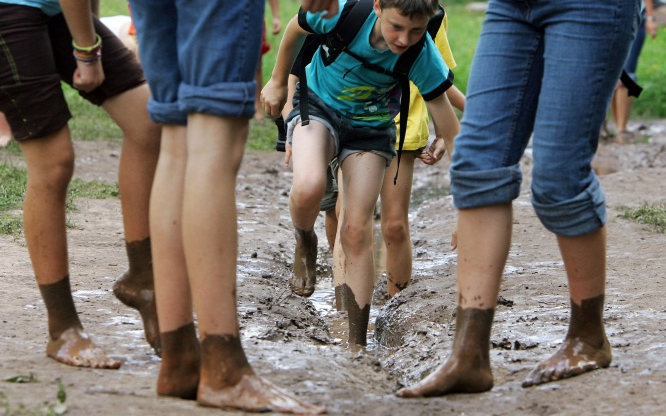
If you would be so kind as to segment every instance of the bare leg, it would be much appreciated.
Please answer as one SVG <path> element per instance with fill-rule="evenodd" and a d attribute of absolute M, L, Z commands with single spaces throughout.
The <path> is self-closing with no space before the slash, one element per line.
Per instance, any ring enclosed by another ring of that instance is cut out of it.
<path fill-rule="evenodd" d="M 373 215 L 376 202 L 379 194 L 385 171 L 385 159 L 375 154 L 367 152 L 352 155 L 346 158 L 342 165 L 344 185 L 343 207 L 344 211 L 340 233 L 341 243 L 345 258 L 344 269 L 347 288 L 343 289 L 346 295 L 349 323 L 349 343 L 365 346 L 366 342 L 369 315 L 375 276 L 375 268 L 373 250 Z"/>
<path fill-rule="evenodd" d="M 618 143 L 623 144 L 629 143 L 631 139 L 630 134 L 627 129 L 627 126 L 633 104 L 633 98 L 628 95 L 628 89 L 620 84 L 616 89 L 612 98 L 611 113 L 616 125 Z"/>
<path fill-rule="evenodd" d="M 458 226 L 459 239 L 458 270 L 458 289 L 459 293 L 455 336 L 452 351 L 446 362 L 423 380 L 414 386 L 401 389 L 396 394 L 402 397 L 414 397 L 442 395 L 459 392 L 480 392 L 490 390 L 494 383 L 489 359 L 490 337 L 491 326 L 502 274 L 510 246 L 512 219 L 511 204 L 505 204 L 478 208 L 460 210 Z"/>
<path fill-rule="evenodd" d="M 142 318 L 146 339 L 159 356 L 160 352 L 159 329 L 155 304 L 149 220 L 149 208 L 150 194 L 159 153 L 160 127 L 150 121 L 146 106 L 149 95 L 148 87 L 144 84 L 107 100 L 103 106 L 124 132 L 123 148 L 119 168 L 119 184 L 129 268 L 114 284 L 114 295 L 126 305 L 138 310 Z"/>
<path fill-rule="evenodd" d="M 6 120 L 4 113 L 0 112 L 0 148 L 6 147 L 12 139 L 12 135 L 11 130 Z"/>
<path fill-rule="evenodd" d="M 381 191 L 381 217 L 382 235 L 387 249 L 386 262 L 387 286 L 389 297 L 394 296 L 410 284 L 412 272 L 412 247 L 410 234 L 408 213 L 412 187 L 413 172 L 415 159 L 415 154 L 405 153 L 402 158 L 397 182 L 394 186 L 393 180 L 397 166 L 397 162 L 395 158 L 384 176 L 384 181 Z"/>
<path fill-rule="evenodd" d="M 333 145 L 328 131 L 322 123 L 314 121 L 307 126 L 300 125 L 295 128 L 292 143 L 292 156 L 294 176 L 290 193 L 290 213 L 295 229 L 296 242 L 293 274 L 290 280 L 290 286 L 294 294 L 305 296 L 309 296 L 313 293 L 316 281 L 317 237 L 313 229 L 317 217 L 319 212 L 326 185 L 326 174 L 333 151 Z"/>
<path fill-rule="evenodd" d="M 205 406 L 226 407 L 252 411 L 273 410 L 288 413 L 322 413 L 324 409 L 304 403 L 284 393 L 254 373 L 247 361 L 240 342 L 236 304 L 236 269 L 238 248 L 237 217 L 235 194 L 237 173 L 242 159 L 248 128 L 248 121 L 244 119 L 222 118 L 204 114 L 193 114 L 188 117 L 187 138 L 188 161 L 185 176 L 183 215 L 183 239 L 186 262 L 194 304 L 197 314 L 201 340 L 201 368 L 197 402 Z"/>
<path fill-rule="evenodd" d="M 595 369 L 609 367 L 612 358 L 611 349 L 605 333 L 603 322 L 603 313 L 605 282 L 606 231 L 604 227 L 594 232 L 578 237 L 570 237 L 558 236 L 558 241 L 565 265 L 570 287 L 572 308 L 569 329 L 563 344 L 554 355 L 537 365 L 524 382 L 522 386 L 527 387 L 574 376 Z"/>
<path fill-rule="evenodd" d="M 161 151 L 151 194 L 150 215 L 151 234 L 153 238 L 152 250 L 154 259 L 155 291 L 162 347 L 162 359 L 157 385 L 157 394 L 195 400 L 199 378 L 200 348 L 193 321 L 193 309 L 182 241 L 182 207 L 184 180 L 187 155 L 186 128 L 182 126 L 164 125 L 162 131 Z"/>
<path fill-rule="evenodd" d="M 333 249 L 333 274 L 336 309 L 339 311 L 347 311 L 347 298 L 348 288 L 346 284 L 345 267 L 345 259 L 343 250 L 340 242 L 341 226 L 344 220 L 344 207 L 343 194 L 344 185 L 342 179 L 342 170 L 338 169 L 338 198 L 336 204 L 336 211 L 338 211 L 338 217 L 335 241 Z"/>
<path fill-rule="evenodd" d="M 74 153 L 70 138 L 69 129 L 65 126 L 55 133 L 47 137 L 20 142 L 25 157 L 29 174 L 24 203 L 24 225 L 26 239 L 36 278 L 47 310 L 49 326 L 49 342 L 47 346 L 47 355 L 68 365 L 99 368 L 119 368 L 120 362 L 107 357 L 105 352 L 94 344 L 84 331 L 76 311 L 70 288 L 65 213 L 67 187 L 73 173 Z"/>

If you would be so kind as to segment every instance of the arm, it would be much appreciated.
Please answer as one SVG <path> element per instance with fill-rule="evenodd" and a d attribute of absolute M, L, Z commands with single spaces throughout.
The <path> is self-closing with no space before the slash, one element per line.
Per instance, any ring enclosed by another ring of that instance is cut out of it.
<path fill-rule="evenodd" d="M 281 20 L 279 14 L 279 0 L 268 0 L 269 6 L 271 10 L 272 20 L 272 34 L 275 35 L 279 33 L 282 29 L 282 25 Z"/>
<path fill-rule="evenodd" d="M 98 38 L 94 29 L 90 4 L 89 0 L 60 0 L 59 2 L 69 30 L 75 44 L 79 47 L 86 48 L 95 45 L 99 38 Z M 100 59 L 96 59 L 90 62 L 83 62 L 77 59 L 77 68 L 74 73 L 73 82 L 75 88 L 88 92 L 93 90 L 99 86 L 104 80 L 104 75 Z"/>
<path fill-rule="evenodd" d="M 291 68 L 308 32 L 301 28 L 298 23 L 296 16 L 288 23 L 278 50 L 276 61 L 271 77 L 262 90 L 261 95 L 262 100 L 266 113 L 275 118 L 279 117 L 280 113 L 286 102 L 288 79 Z"/>
<path fill-rule="evenodd" d="M 459 122 L 457 117 L 446 94 L 441 94 L 440 96 L 427 102 L 428 107 L 435 129 L 436 138 L 424 154 L 419 156 L 426 164 L 433 164 L 440 160 L 446 150 L 450 158 L 454 148 L 454 139 L 459 130 Z"/>
<path fill-rule="evenodd" d="M 464 112 L 465 105 L 466 101 L 466 98 L 462 92 L 453 84 L 446 92 L 447 97 L 449 100 L 452 106 L 462 112 Z"/>
<path fill-rule="evenodd" d="M 653 40 L 656 37 L 659 26 L 654 13 L 654 9 L 653 0 L 644 0 L 645 8 L 645 20 L 646 18 L 645 27 L 646 33 L 648 33 Z"/>

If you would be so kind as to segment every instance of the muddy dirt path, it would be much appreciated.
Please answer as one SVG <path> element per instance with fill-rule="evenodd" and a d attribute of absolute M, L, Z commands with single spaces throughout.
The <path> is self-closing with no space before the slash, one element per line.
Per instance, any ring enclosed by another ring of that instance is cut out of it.
<path fill-rule="evenodd" d="M 320 240 L 320 280 L 312 301 L 291 296 L 287 285 L 294 239 L 286 201 L 291 175 L 282 165 L 280 153 L 248 153 L 237 181 L 240 221 L 239 310 L 243 343 L 252 365 L 259 373 L 307 400 L 326 405 L 331 415 L 578 415 L 626 414 L 661 415 L 666 407 L 666 296 L 666 236 L 619 217 L 624 207 L 666 201 L 666 123 L 648 123 L 649 143 L 603 146 L 595 163 L 609 173 L 601 177 L 609 204 L 608 286 L 605 319 L 615 358 L 610 368 L 567 380 L 524 390 L 520 384 L 534 364 L 552 353 L 566 332 L 569 307 L 568 289 L 554 238 L 540 226 L 530 207 L 528 185 L 515 204 L 514 236 L 491 339 L 495 386 L 489 393 L 414 400 L 397 399 L 393 394 L 401 385 L 419 380 L 447 357 L 454 330 L 456 255 L 448 251 L 448 239 L 456 217 L 450 198 L 432 187 L 446 188 L 449 179 L 445 162 L 434 168 L 418 167 L 415 188 L 420 202 L 413 207 L 414 283 L 387 305 L 379 299 L 373 311 L 381 341 L 372 341 L 366 351 L 353 352 L 344 347 L 344 316 L 333 309 L 328 247 L 324 244 L 323 219 L 316 225 Z M 38 382 L 20 384 L 0 382 L 4 403 L 19 414 L 55 403 L 59 381 L 66 387 L 68 415 L 200 415 L 241 414 L 198 407 L 195 403 L 155 397 L 155 382 L 160 363 L 144 341 L 138 314 L 121 304 L 111 293 L 112 282 L 126 267 L 118 200 L 77 200 L 78 210 L 69 215 L 74 228 L 69 233 L 72 284 L 81 318 L 89 334 L 113 356 L 124 361 L 118 371 L 77 369 L 61 365 L 45 357 L 46 331 L 45 314 L 23 240 L 0 237 L 1 262 L 0 273 L 0 379 L 33 373 Z M 77 142 L 77 177 L 115 182 L 119 150 L 114 144 Z M 20 165 L 20 157 L 9 158 Z"/>

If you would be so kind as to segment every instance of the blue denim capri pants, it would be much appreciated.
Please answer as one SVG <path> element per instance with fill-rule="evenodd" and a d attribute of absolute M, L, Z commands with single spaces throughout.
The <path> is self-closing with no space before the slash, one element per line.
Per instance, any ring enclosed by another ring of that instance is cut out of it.
<path fill-rule="evenodd" d="M 203 113 L 223 117 L 251 118 L 255 113 L 254 105 L 256 94 L 255 71 L 258 63 L 262 34 L 265 0 L 131 0 L 132 15 L 137 29 L 140 57 L 152 94 L 148 107 L 151 118 L 158 123 L 185 125 L 189 113 Z"/>
<path fill-rule="evenodd" d="M 587 2 L 576 0 L 490 0 L 470 72 L 466 108 L 452 158 L 451 173 L 451 187 L 455 206 L 460 209 L 472 208 L 507 203 L 518 197 L 522 178 L 519 161 L 533 133 L 532 203 L 539 218 L 548 230 L 563 236 L 578 236 L 600 229 L 607 220 L 605 198 L 598 179 L 590 165 L 597 148 L 600 128 L 640 19 L 640 0 L 614 0 Z"/>

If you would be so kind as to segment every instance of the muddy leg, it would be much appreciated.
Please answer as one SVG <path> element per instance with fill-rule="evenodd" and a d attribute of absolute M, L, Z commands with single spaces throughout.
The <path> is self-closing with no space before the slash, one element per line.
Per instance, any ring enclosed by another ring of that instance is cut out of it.
<path fill-rule="evenodd" d="M 488 391 L 493 387 L 493 378 L 490 363 L 489 355 L 491 326 L 494 314 L 494 309 L 463 308 L 458 307 L 456 315 L 456 331 L 452 351 L 447 361 L 427 377 L 415 385 L 401 389 L 396 394 L 401 397 L 439 396 L 451 393 L 472 393 Z"/>
<path fill-rule="evenodd" d="M 194 322 L 175 330 L 161 334 L 162 359 L 157 386 L 157 395 L 170 396 L 191 400 L 195 400 L 197 396 L 197 390 L 199 382 L 200 363 L 201 353 Z"/>
<path fill-rule="evenodd" d="M 238 409 L 251 412 L 274 412 L 304 414 L 318 414 L 325 413 L 325 409 L 305 403 L 288 394 L 255 374 L 247 360 L 238 337 L 231 335 L 206 335 L 202 342 L 201 378 L 198 393 L 198 404 L 206 406 Z"/>
<path fill-rule="evenodd" d="M 44 300 L 48 313 L 49 339 L 47 346 L 47 356 L 66 364 L 79 367 L 86 367 L 108 369 L 116 369 L 120 367 L 120 362 L 109 358 L 101 348 L 97 347 L 83 330 L 75 308 L 71 292 L 69 275 L 61 280 L 51 284 L 39 285 L 40 291 Z"/>
<path fill-rule="evenodd" d="M 575 376 L 582 373 L 609 366 L 612 358 L 611 349 L 604 330 L 602 317 L 603 313 L 604 295 L 585 300 L 579 306 L 571 299 L 571 320 L 569 329 L 563 344 L 554 355 L 538 364 L 523 383 L 523 387 L 528 387 Z"/>
<path fill-rule="evenodd" d="M 318 240 L 314 230 L 303 230 L 295 227 L 296 245 L 294 261 L 293 275 L 289 283 L 291 289 L 294 294 L 307 297 L 311 296 L 314 292 L 316 281 L 316 272 L 317 248 Z"/>
<path fill-rule="evenodd" d="M 129 269 L 115 281 L 113 289 L 115 296 L 124 304 L 139 311 L 143 322 L 145 337 L 158 356 L 161 354 L 160 338 L 155 298 L 152 263 L 151 246 L 150 237 L 143 240 L 126 243 L 129 265 Z"/>
<path fill-rule="evenodd" d="M 349 332 L 349 336 L 348 340 L 349 344 L 354 344 L 363 346 L 367 346 L 367 334 L 370 311 L 370 304 L 365 304 L 362 309 L 358 303 L 355 296 L 350 287 L 346 284 L 341 286 L 342 298 L 346 300 L 346 305 L 348 312 Z"/>

